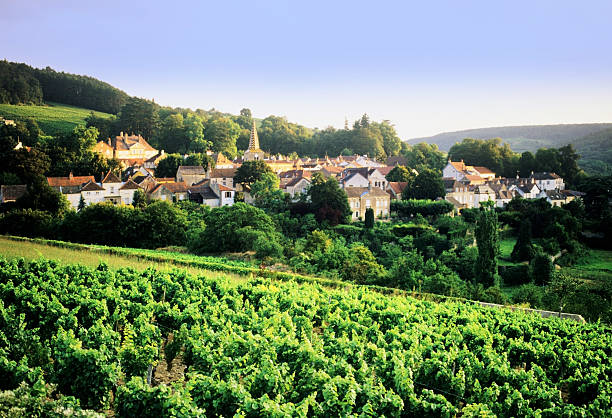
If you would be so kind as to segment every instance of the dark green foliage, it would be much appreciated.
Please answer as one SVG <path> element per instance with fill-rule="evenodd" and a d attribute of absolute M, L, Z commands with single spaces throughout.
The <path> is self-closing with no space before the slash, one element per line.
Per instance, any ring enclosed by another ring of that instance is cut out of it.
<path fill-rule="evenodd" d="M 147 100 L 136 98 L 130 98 L 121 108 L 117 121 L 117 130 L 125 132 L 129 134 L 142 135 L 146 140 L 151 140 L 157 137 L 160 127 L 159 106 L 152 102 Z"/>
<path fill-rule="evenodd" d="M 437 145 L 422 142 L 412 145 L 410 145 L 404 142 L 402 145 L 402 154 L 406 160 L 406 166 L 419 172 L 426 168 L 436 171 L 441 171 L 444 167 L 446 165 L 447 159 L 446 155 L 439 150 Z"/>
<path fill-rule="evenodd" d="M 422 168 L 418 175 L 410 182 L 402 192 L 402 200 L 415 199 L 425 199 L 434 200 L 438 198 L 443 198 L 446 194 L 444 186 L 442 181 L 441 172 L 427 168 Z"/>
<path fill-rule="evenodd" d="M 12 63 L 5 60 L 0 60 L 0 103 L 19 104 L 41 104 L 43 100 L 43 94 L 42 89 L 38 80 L 33 73 L 32 68 L 24 64 Z"/>
<path fill-rule="evenodd" d="M 367 208 L 365 214 L 365 222 L 364 224 L 365 228 L 369 228 L 370 229 L 374 227 L 374 210 L 371 208 Z"/>
<path fill-rule="evenodd" d="M 198 253 L 215 253 L 229 251 L 247 251 L 254 250 L 254 244 L 260 236 L 277 243 L 278 239 L 274 223 L 270 217 L 261 209 L 240 202 L 230 206 L 226 206 L 212 209 L 206 217 L 206 228 L 200 234 L 196 241 L 191 244 L 192 250 Z M 261 249 L 263 245 L 260 241 Z"/>
<path fill-rule="evenodd" d="M 32 209 L 38 211 L 45 211 L 52 215 L 59 216 L 63 215 L 69 208 L 69 204 L 65 197 L 59 192 L 50 187 L 45 177 L 39 177 L 34 179 L 27 186 L 26 194 L 16 200 L 16 205 L 21 208 L 28 209 Z"/>
<path fill-rule="evenodd" d="M 511 254 L 511 258 L 513 262 L 527 261 L 531 260 L 535 254 L 535 250 L 531 241 L 531 223 L 528 218 L 521 223 L 521 224 L 517 241 L 515 245 Z"/>
<path fill-rule="evenodd" d="M 500 266 L 499 269 L 500 275 L 504 284 L 508 286 L 513 286 L 525 284 L 531 282 L 530 269 L 529 265 L 525 264 L 521 264 L 514 266 Z"/>
<path fill-rule="evenodd" d="M 175 178 L 179 166 L 183 165 L 187 165 L 184 161 L 182 156 L 178 154 L 169 154 L 163 159 L 159 162 L 155 170 L 155 176 L 159 178 Z"/>
<path fill-rule="evenodd" d="M 260 160 L 254 161 L 245 161 L 236 171 L 234 178 L 234 183 L 247 184 L 251 184 L 261 179 L 261 176 L 265 173 L 272 173 L 271 169 L 265 162 Z"/>
<path fill-rule="evenodd" d="M 385 177 L 387 181 L 392 182 L 410 182 L 414 180 L 415 175 L 409 170 L 405 166 L 398 165 L 391 170 Z"/>
<path fill-rule="evenodd" d="M 553 265 L 551 261 L 550 256 L 546 254 L 541 252 L 537 252 L 533 258 L 530 264 L 531 275 L 536 285 L 545 285 L 549 283 L 551 279 L 553 271 Z"/>
<path fill-rule="evenodd" d="M 348 203 L 348 199 L 344 190 L 339 187 L 337 180 L 333 177 L 327 178 L 323 177 L 320 173 L 316 173 L 312 179 L 312 183 L 308 191 L 308 195 L 310 199 L 310 210 L 316 217 L 319 222 L 326 222 L 332 226 L 342 223 L 347 223 L 350 218 L 351 211 Z"/>
<path fill-rule="evenodd" d="M 484 207 L 479 216 L 475 230 L 475 234 L 478 250 L 478 255 L 475 267 L 475 277 L 476 281 L 486 287 L 493 286 L 497 272 L 497 258 L 499 254 L 499 227 L 497 215 L 492 208 Z"/>
<path fill-rule="evenodd" d="M 425 216 L 433 216 L 446 214 L 453 211 L 454 207 L 450 202 L 443 200 L 438 201 L 422 200 L 416 200 L 413 199 L 409 200 L 397 200 L 391 201 L 391 211 L 396 212 L 400 218 L 408 218 L 419 214 Z"/>
<path fill-rule="evenodd" d="M 467 165 L 482 166 L 489 168 L 499 176 L 514 177 L 519 166 L 519 156 L 512 151 L 507 143 L 502 144 L 502 140 L 499 138 L 484 140 L 478 139 L 466 138 L 460 143 L 453 145 L 450 149 L 447 157 L 453 161 L 459 161 L 463 160 Z"/>

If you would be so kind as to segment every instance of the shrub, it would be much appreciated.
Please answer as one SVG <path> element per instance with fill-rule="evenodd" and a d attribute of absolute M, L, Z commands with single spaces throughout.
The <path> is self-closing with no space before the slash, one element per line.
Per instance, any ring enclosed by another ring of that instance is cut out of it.
<path fill-rule="evenodd" d="M 553 272 L 553 265 L 548 255 L 542 252 L 538 252 L 531 261 L 530 265 L 531 275 L 536 285 L 544 285 L 549 283 Z"/>
<path fill-rule="evenodd" d="M 504 284 L 509 286 L 513 286 L 525 284 L 531 281 L 529 265 L 525 264 L 514 266 L 499 266 L 499 272 Z"/>

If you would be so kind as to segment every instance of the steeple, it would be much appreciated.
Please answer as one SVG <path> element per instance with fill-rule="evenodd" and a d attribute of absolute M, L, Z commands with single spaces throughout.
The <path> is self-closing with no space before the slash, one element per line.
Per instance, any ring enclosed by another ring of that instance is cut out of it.
<path fill-rule="evenodd" d="M 250 137 L 249 145 L 248 150 L 251 151 L 259 151 L 260 149 L 258 135 L 257 133 L 255 121 L 253 119 L 253 122 Z"/>

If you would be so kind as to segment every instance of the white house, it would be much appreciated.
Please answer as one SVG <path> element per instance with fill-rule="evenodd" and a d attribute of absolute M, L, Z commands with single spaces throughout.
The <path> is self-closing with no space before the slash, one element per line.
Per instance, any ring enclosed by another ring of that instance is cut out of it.
<path fill-rule="evenodd" d="M 288 179 L 288 181 L 282 184 L 281 188 L 293 198 L 294 197 L 299 194 L 306 194 L 307 190 L 311 183 L 310 179 L 303 177 L 296 177 L 294 178 Z"/>
<path fill-rule="evenodd" d="M 81 188 L 81 194 L 83 198 L 84 202 L 86 206 L 93 204 L 104 202 L 106 192 L 104 188 L 98 184 L 92 181 L 90 181 Z"/>
<path fill-rule="evenodd" d="M 529 199 L 534 199 L 538 198 L 540 194 L 540 190 L 535 183 L 524 183 L 520 184 L 514 184 L 509 187 L 509 191 L 518 193 L 522 198 Z"/>
<path fill-rule="evenodd" d="M 102 181 L 101 184 L 105 191 L 105 200 L 113 203 L 114 204 L 121 204 L 121 198 L 119 190 L 123 185 L 121 179 L 111 172 L 109 171 Z"/>
<path fill-rule="evenodd" d="M 134 194 L 136 190 L 141 189 L 139 185 L 134 182 L 134 181 L 130 179 L 122 185 L 119 189 L 119 193 L 121 200 L 122 204 L 128 205 L 133 203 Z"/>
<path fill-rule="evenodd" d="M 533 179 L 540 190 L 565 190 L 565 185 L 563 179 L 555 173 L 549 172 L 540 172 L 536 173 L 532 173 L 530 177 Z"/>
<path fill-rule="evenodd" d="M 368 179 L 361 173 L 356 171 L 347 174 L 342 180 L 341 184 L 343 188 L 357 187 L 362 188 L 367 188 L 370 183 Z"/>

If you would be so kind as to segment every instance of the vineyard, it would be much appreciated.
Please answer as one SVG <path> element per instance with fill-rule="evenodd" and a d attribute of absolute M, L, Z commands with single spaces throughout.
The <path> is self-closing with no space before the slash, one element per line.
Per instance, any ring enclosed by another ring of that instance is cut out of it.
<path fill-rule="evenodd" d="M 44 415 L 45 411 L 91 417 L 103 413 L 119 416 L 456 416 L 612 416 L 612 331 L 601 324 L 584 324 L 479 307 L 457 302 L 433 303 L 405 297 L 381 295 L 361 288 L 332 290 L 317 285 L 254 279 L 240 283 L 192 276 L 184 272 L 124 269 L 113 271 L 103 264 L 94 269 L 78 265 L 61 265 L 44 259 L 34 262 L 0 259 L 0 386 L 0 415 Z"/>
<path fill-rule="evenodd" d="M 23 120 L 30 118 L 35 120 L 44 134 L 52 136 L 69 133 L 77 126 L 85 126 L 85 119 L 91 114 L 91 110 L 58 103 L 49 103 L 45 106 L 0 104 L 0 115 L 6 119 Z M 107 118 L 112 116 L 110 114 L 94 111 L 95 116 Z"/>

